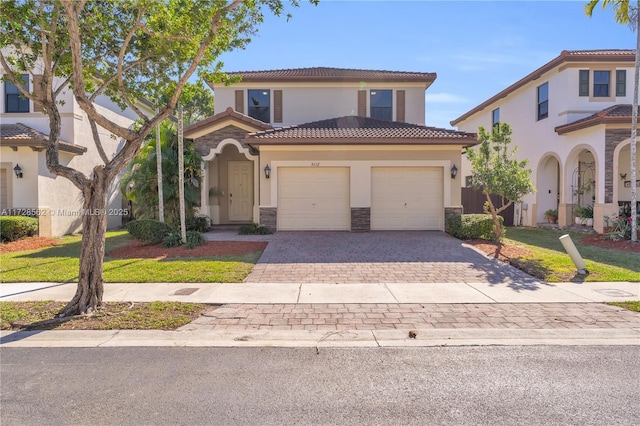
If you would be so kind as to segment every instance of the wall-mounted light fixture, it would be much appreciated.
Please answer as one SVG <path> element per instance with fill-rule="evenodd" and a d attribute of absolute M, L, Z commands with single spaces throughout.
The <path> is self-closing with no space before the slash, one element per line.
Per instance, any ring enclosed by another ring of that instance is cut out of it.
<path fill-rule="evenodd" d="M 19 164 L 15 164 L 17 165 L 13 169 L 15 174 L 18 179 L 23 178 L 23 175 L 21 167 L 20 168 Z"/>
<path fill-rule="evenodd" d="M 451 178 L 454 179 L 456 178 L 458 171 L 458 169 L 454 163 L 450 170 L 451 174 Z"/>
<path fill-rule="evenodd" d="M 620 173 L 620 176 L 621 180 L 624 180 L 622 181 L 626 180 L 627 176 L 627 174 L 625 173 Z"/>
<path fill-rule="evenodd" d="M 270 179 L 271 167 L 267 164 L 264 169 L 265 177 L 266 179 Z"/>

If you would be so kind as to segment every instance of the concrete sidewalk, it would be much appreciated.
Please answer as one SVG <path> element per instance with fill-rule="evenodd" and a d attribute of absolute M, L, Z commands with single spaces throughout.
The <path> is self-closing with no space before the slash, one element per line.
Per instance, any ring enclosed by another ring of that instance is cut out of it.
<path fill-rule="evenodd" d="M 195 321 L 175 331 L 67 331 L 1 332 L 0 343 L 1 347 L 75 347 L 166 346 L 235 347 L 239 346 L 310 347 L 354 347 L 498 345 L 640 345 L 640 314 L 599 303 L 606 301 L 640 300 L 640 283 L 612 282 L 608 283 L 529 283 L 525 284 L 455 283 L 280 284 L 200 283 L 105 284 L 105 301 L 145 302 L 158 300 L 203 303 L 218 305 Z M 54 300 L 69 301 L 75 292 L 76 284 L 40 283 L 0 284 L 0 301 Z"/>
<path fill-rule="evenodd" d="M 122 302 L 174 301 L 215 304 L 240 303 L 262 304 L 365 303 L 579 303 L 636 300 L 640 300 L 640 283 L 620 282 L 546 283 L 502 283 L 498 284 L 469 282 L 465 283 L 369 283 L 347 284 L 299 283 L 115 283 L 105 284 L 104 301 Z M 25 301 L 44 300 L 69 301 L 76 291 L 76 283 L 0 283 L 0 301 Z"/>

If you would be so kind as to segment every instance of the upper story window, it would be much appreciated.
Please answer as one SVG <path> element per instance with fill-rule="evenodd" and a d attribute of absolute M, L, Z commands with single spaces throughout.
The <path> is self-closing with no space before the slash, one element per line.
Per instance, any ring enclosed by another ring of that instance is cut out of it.
<path fill-rule="evenodd" d="M 579 70 L 579 96 L 589 96 L 589 77 L 590 71 L 588 70 Z"/>
<path fill-rule="evenodd" d="M 379 119 L 383 120 L 392 121 L 393 112 L 392 111 L 392 90 L 371 90 L 370 95 L 370 114 L 371 118 Z"/>
<path fill-rule="evenodd" d="M 548 87 L 548 83 L 546 83 L 537 87 L 537 119 L 540 120 L 548 117 L 548 100 L 549 96 Z"/>
<path fill-rule="evenodd" d="M 610 89 L 610 71 L 594 71 L 593 94 L 594 97 L 609 97 Z"/>
<path fill-rule="evenodd" d="M 626 96 L 626 70 L 616 70 L 616 96 L 622 96 L 622 97 Z"/>
<path fill-rule="evenodd" d="M 497 108 L 492 111 L 492 132 L 495 131 L 496 126 L 498 126 L 500 121 L 500 108 Z"/>
<path fill-rule="evenodd" d="M 5 113 L 15 113 L 30 112 L 29 107 L 29 99 L 23 96 L 16 86 L 6 79 L 4 83 L 5 97 Z M 25 89 L 29 90 L 29 75 L 22 75 L 23 82 Z"/>
<path fill-rule="evenodd" d="M 251 117 L 266 123 L 270 122 L 270 90 L 248 90 L 248 115 Z"/>

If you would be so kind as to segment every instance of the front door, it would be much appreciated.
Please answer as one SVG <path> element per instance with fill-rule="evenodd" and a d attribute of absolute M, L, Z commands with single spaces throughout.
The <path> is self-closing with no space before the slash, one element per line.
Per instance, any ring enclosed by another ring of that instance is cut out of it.
<path fill-rule="evenodd" d="M 229 221 L 251 221 L 253 217 L 253 162 L 249 161 L 229 161 L 228 166 L 229 198 L 228 196 L 229 210 Z"/>

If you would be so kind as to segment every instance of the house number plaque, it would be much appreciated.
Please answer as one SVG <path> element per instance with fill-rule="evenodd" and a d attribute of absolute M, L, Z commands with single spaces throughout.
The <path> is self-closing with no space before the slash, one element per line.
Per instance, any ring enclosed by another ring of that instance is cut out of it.
<path fill-rule="evenodd" d="M 631 181 L 625 181 L 624 183 L 624 187 L 627 188 L 631 188 Z M 636 187 L 640 187 L 640 180 L 636 180 Z"/>
<path fill-rule="evenodd" d="M 312 162 L 311 165 L 311 167 L 319 167 L 320 165 L 320 163 L 318 162 Z"/>

